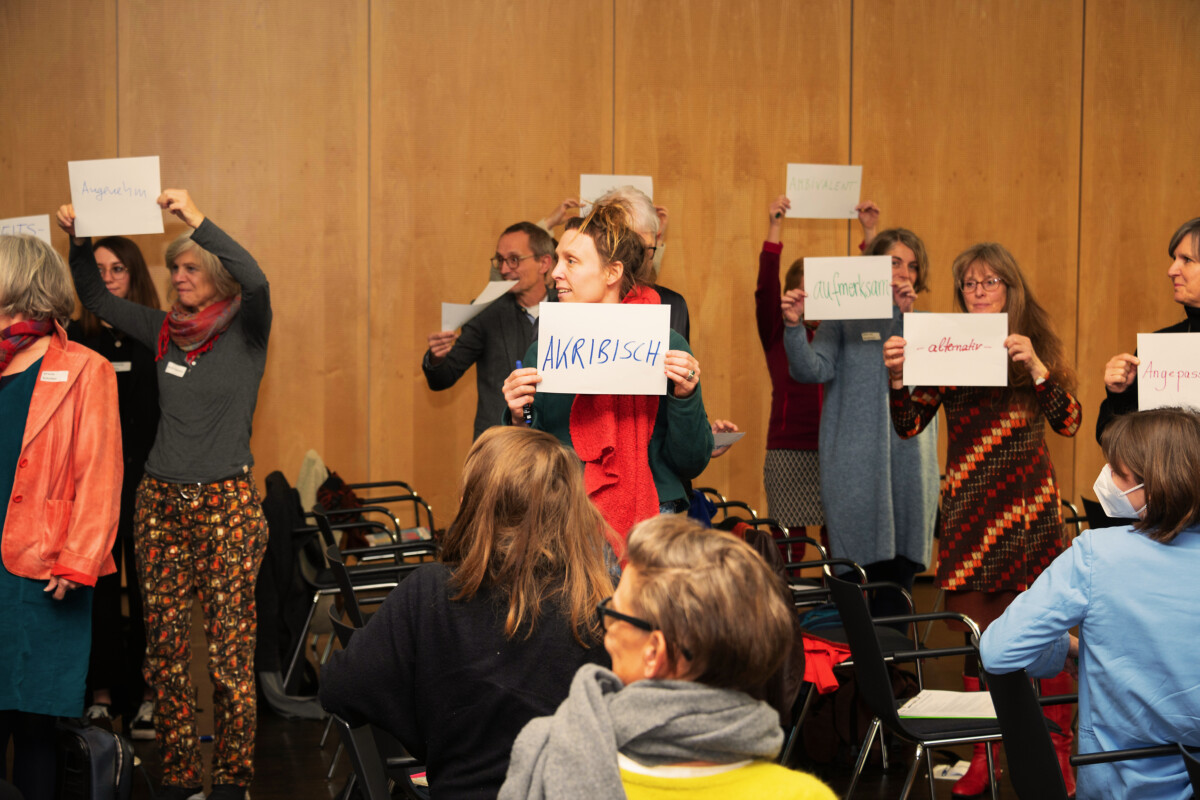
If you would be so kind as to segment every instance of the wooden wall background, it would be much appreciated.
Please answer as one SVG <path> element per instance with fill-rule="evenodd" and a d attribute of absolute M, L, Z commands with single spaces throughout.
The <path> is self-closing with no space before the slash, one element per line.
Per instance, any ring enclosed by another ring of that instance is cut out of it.
<path fill-rule="evenodd" d="M 1065 495 L 1087 492 L 1102 461 L 1092 435 L 1107 357 L 1133 347 L 1135 335 L 1181 318 L 1167 291 L 1165 243 L 1179 223 L 1200 213 L 1200 182 L 1195 177 L 1200 6 L 1190 0 L 711 0 L 609 0 L 583 5 L 537 0 L 363 0 L 333 4 L 304 0 L 224 0 L 190 8 L 140 0 L 7 0 L 0 8 L 0 217 L 51 212 L 68 198 L 67 160 L 158 154 L 165 184 L 190 188 L 202 208 L 254 252 L 272 282 L 275 324 L 253 439 L 260 478 L 277 467 L 294 479 L 303 453 L 313 447 L 347 479 L 406 478 L 431 499 L 442 523 L 456 510 L 458 473 L 469 444 L 475 396 L 473 373 L 448 392 L 430 393 L 418 369 L 427 333 L 438 326 L 440 301 L 469 298 L 483 279 L 498 232 L 513 220 L 539 218 L 575 190 L 581 172 L 650 173 L 671 218 L 662 281 L 688 297 L 709 415 L 736 420 L 749 435 L 701 479 L 766 509 L 760 481 L 770 389 L 753 325 L 753 284 L 767 203 L 781 190 L 787 161 L 863 163 L 865 197 L 881 203 L 885 225 L 903 224 L 924 236 L 933 262 L 934 287 L 920 307 L 950 309 L 949 263 L 957 252 L 980 239 L 1000 240 L 1015 253 L 1076 359 L 1086 422 L 1075 441 L 1050 438 Z M 790 220 L 784 228 L 785 256 L 846 254 L 858 240 L 857 224 Z M 160 279 L 168 227 L 166 235 L 140 241 Z"/>

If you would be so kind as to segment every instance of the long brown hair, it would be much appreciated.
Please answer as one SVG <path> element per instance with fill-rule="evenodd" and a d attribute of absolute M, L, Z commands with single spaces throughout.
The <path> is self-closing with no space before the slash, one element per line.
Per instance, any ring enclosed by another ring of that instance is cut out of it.
<path fill-rule="evenodd" d="M 600 601 L 613 593 L 613 582 L 603 562 L 607 525 L 586 494 L 578 458 L 551 434 L 522 427 L 497 426 L 487 429 L 474 444 L 466 458 L 461 487 L 462 499 L 459 512 L 444 540 L 441 561 L 454 566 L 455 601 L 469 600 L 484 586 L 504 592 L 509 600 L 504 633 L 510 639 L 522 633 L 527 639 L 548 604 L 554 604 L 569 622 L 577 640 L 586 646 L 600 641 L 603 633 L 594 610 Z"/>
<path fill-rule="evenodd" d="M 629 206 L 619 199 L 595 204 L 587 216 L 568 219 L 565 230 L 577 229 L 591 238 L 604 266 L 621 261 L 623 270 L 620 286 L 620 298 L 624 299 L 626 295 L 636 287 L 653 284 L 652 267 L 645 263 L 645 246 L 633 223 L 633 213 Z"/>
<path fill-rule="evenodd" d="M 130 278 L 129 292 L 126 299 L 144 306 L 156 309 L 161 307 L 157 290 L 151 278 L 143 255 L 136 243 L 124 236 L 107 236 L 93 243 L 93 252 L 102 247 L 108 249 L 127 270 Z M 83 307 L 78 318 L 85 336 L 93 336 L 101 330 L 102 324 L 98 317 Z"/>
<path fill-rule="evenodd" d="M 1028 336 L 1035 352 L 1056 382 L 1070 393 L 1075 390 L 1076 376 L 1068 362 L 1062 342 L 1054 331 L 1049 315 L 1036 299 L 1015 259 L 1009 251 L 1000 244 L 985 242 L 970 247 L 955 258 L 952 269 L 955 291 L 955 305 L 961 311 L 966 313 L 967 307 L 962 292 L 962 284 L 966 271 L 977 262 L 989 268 L 1006 286 L 1006 306 L 1009 332 Z M 1009 389 L 1032 389 L 1033 381 L 1025 367 L 1009 361 Z"/>

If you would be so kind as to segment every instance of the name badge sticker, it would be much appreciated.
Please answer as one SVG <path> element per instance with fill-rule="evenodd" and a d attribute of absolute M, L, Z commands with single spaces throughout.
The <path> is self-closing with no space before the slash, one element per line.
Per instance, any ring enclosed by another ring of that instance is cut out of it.
<path fill-rule="evenodd" d="M 111 364 L 115 372 L 119 373 L 130 372 L 132 368 L 132 363 L 128 361 L 113 361 Z"/>
<path fill-rule="evenodd" d="M 165 371 L 167 374 L 179 377 L 184 377 L 188 369 L 184 366 L 174 362 L 168 362 Z"/>
<path fill-rule="evenodd" d="M 53 371 L 47 370 L 41 373 L 40 380 L 44 382 L 51 382 L 55 383 L 62 382 L 66 382 L 69 374 L 67 370 L 57 370 Z"/>
<path fill-rule="evenodd" d="M 876 331 L 863 331 L 861 335 L 863 341 L 881 341 L 881 334 Z"/>

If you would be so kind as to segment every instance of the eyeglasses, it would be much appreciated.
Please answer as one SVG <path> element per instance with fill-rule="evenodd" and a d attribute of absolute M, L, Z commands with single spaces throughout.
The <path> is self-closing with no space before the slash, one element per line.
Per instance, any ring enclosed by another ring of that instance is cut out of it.
<path fill-rule="evenodd" d="M 618 612 L 609 607 L 613 598 L 611 596 L 601 601 L 597 606 L 597 614 L 604 628 L 608 631 L 609 625 L 605 617 L 610 617 L 617 620 L 623 621 L 643 631 L 652 632 L 659 629 L 651 623 L 645 620 Z M 690 650 L 680 645 L 679 650 L 689 661 L 694 660 Z"/>
<path fill-rule="evenodd" d="M 499 269 L 506 265 L 511 269 L 515 269 L 519 267 L 520 263 L 525 260 L 538 257 L 534 254 L 522 256 L 511 256 L 507 257 L 493 256 L 490 260 L 491 266 L 495 269 Z"/>
<path fill-rule="evenodd" d="M 963 281 L 960 285 L 961 290 L 965 293 L 974 293 L 979 287 L 983 287 L 985 291 L 989 293 L 995 291 L 999 286 L 1004 285 L 1004 280 L 994 277 L 981 281 L 970 279 Z"/>

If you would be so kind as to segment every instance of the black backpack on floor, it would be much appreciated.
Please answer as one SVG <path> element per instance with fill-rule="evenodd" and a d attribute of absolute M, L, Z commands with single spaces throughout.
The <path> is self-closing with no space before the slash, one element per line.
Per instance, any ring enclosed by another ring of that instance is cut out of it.
<path fill-rule="evenodd" d="M 134 753 L 130 741 L 119 734 L 88 724 L 84 720 L 60 719 L 57 724 L 58 774 L 56 800 L 130 800 L 133 780 Z"/>

